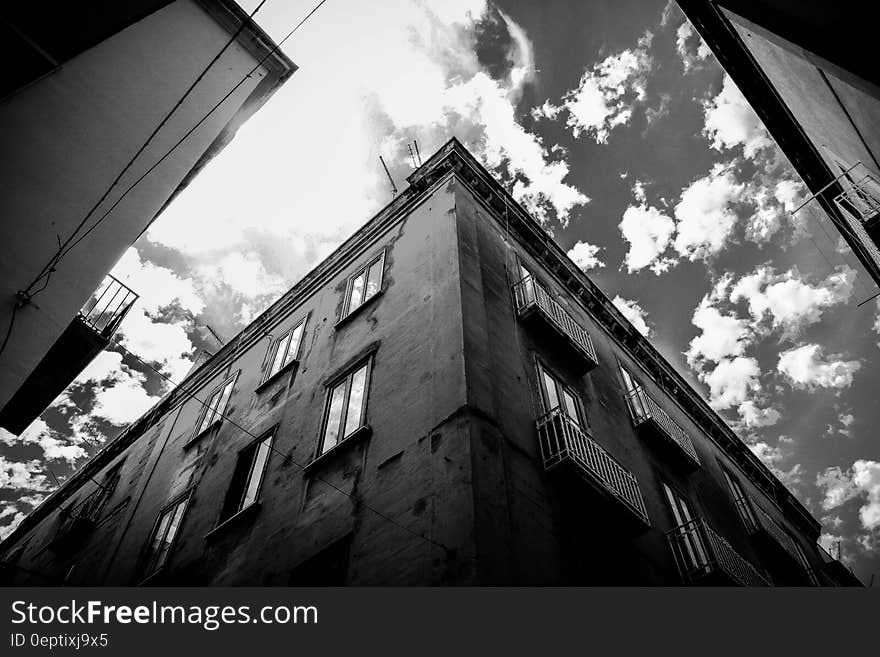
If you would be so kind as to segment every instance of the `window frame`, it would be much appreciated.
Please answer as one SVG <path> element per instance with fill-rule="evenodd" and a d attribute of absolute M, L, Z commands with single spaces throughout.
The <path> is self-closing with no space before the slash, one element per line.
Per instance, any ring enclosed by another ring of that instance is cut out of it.
<path fill-rule="evenodd" d="M 235 468 L 220 512 L 216 526 L 220 527 L 259 502 L 266 474 L 273 449 L 273 444 L 277 431 L 277 424 L 240 449 L 237 454 Z M 260 446 L 268 442 L 265 458 L 260 468 L 258 483 L 253 499 L 249 502 L 245 503 L 246 498 L 255 474 L 255 467 L 260 451 Z M 239 482 L 234 480 L 244 452 L 253 450 L 250 456 L 250 462 L 247 467 L 247 475 Z M 227 507 L 230 497 L 233 493 L 233 486 L 238 486 L 240 482 L 240 489 L 236 494 L 237 500 L 233 511 L 229 511 Z"/>
<path fill-rule="evenodd" d="M 367 418 L 368 404 L 374 365 L 374 354 L 358 361 L 325 385 L 325 399 L 317 446 L 313 459 L 314 462 L 348 441 L 367 425 Z M 349 433 L 344 433 L 348 418 L 351 389 L 354 375 L 366 368 L 360 416 L 358 425 Z M 342 410 L 337 431 L 336 442 L 330 447 L 326 449 L 328 420 L 330 415 L 333 393 L 341 386 L 345 386 L 342 403 Z"/>
<path fill-rule="evenodd" d="M 752 533 L 760 526 L 758 522 L 756 513 L 752 505 L 751 499 L 747 494 L 738 478 L 723 464 L 720 465 L 724 476 L 729 495 L 733 501 L 735 510 L 740 521 L 748 533 Z"/>
<path fill-rule="evenodd" d="M 387 248 L 383 248 L 380 252 L 368 260 L 364 265 L 360 267 L 351 275 L 347 279 L 342 311 L 339 322 L 350 316 L 362 307 L 369 301 L 379 295 L 383 290 L 385 266 L 385 260 Z M 378 288 L 373 294 L 368 297 L 366 296 L 369 279 L 369 271 L 375 263 L 380 263 L 379 274 Z M 363 291 L 362 289 L 361 299 L 355 308 L 351 308 L 351 297 L 355 281 L 362 275 L 364 276 Z"/>
<path fill-rule="evenodd" d="M 190 488 L 167 504 L 159 511 L 146 544 L 143 560 L 141 583 L 145 582 L 156 575 L 164 569 L 173 552 L 174 546 L 179 536 L 186 517 L 194 489 Z M 169 516 L 169 522 L 163 533 L 162 546 L 166 543 L 165 539 L 177 513 L 177 509 L 182 506 L 182 508 L 174 533 L 163 556 L 161 563 L 158 563 L 158 555 L 162 554 L 162 547 L 152 548 L 155 542 L 164 517 Z"/>
<path fill-rule="evenodd" d="M 679 488 L 665 479 L 661 479 L 660 483 L 663 490 L 663 498 L 667 511 L 673 522 L 672 530 L 678 530 L 687 525 L 693 524 L 690 535 L 686 529 L 679 532 L 685 545 L 692 565 L 704 569 L 708 567 L 711 562 L 708 550 L 704 542 L 703 536 L 699 531 L 695 531 L 697 519 L 702 515 L 689 496 L 685 495 Z M 688 518 L 682 522 L 680 518 L 686 515 Z"/>
<path fill-rule="evenodd" d="M 303 317 L 290 328 L 277 338 L 272 340 L 267 351 L 267 365 L 262 383 L 266 383 L 286 370 L 299 360 L 306 329 L 306 325 L 308 318 L 308 314 Z M 297 329 L 301 329 L 295 351 L 291 356 L 289 340 L 285 348 L 286 351 L 281 364 L 276 371 L 272 371 L 277 357 L 278 348 L 285 339 L 291 336 Z"/>
<path fill-rule="evenodd" d="M 225 379 L 217 386 L 212 390 L 206 401 L 201 403 L 202 408 L 200 412 L 196 423 L 194 432 L 187 444 L 188 445 L 203 435 L 207 433 L 224 419 L 227 407 L 236 383 L 240 371 Z M 230 386 L 229 393 L 226 397 L 222 410 L 219 409 L 220 402 L 223 398 L 227 385 Z M 220 395 L 216 408 L 212 408 L 212 404 L 215 396 Z M 205 421 L 211 412 L 211 419 L 206 425 Z"/>
<path fill-rule="evenodd" d="M 559 408 L 583 430 L 587 429 L 586 417 L 580 397 L 574 389 L 563 381 L 561 377 L 543 363 L 540 359 L 536 357 L 536 365 L 538 376 L 538 382 L 544 414 L 551 412 L 555 408 Z M 553 380 L 556 388 L 555 392 L 558 402 L 555 407 L 550 406 L 549 392 L 546 387 L 545 374 Z M 563 398 L 560 393 L 566 393 L 571 397 L 574 404 L 575 417 L 571 416 L 564 404 Z"/>

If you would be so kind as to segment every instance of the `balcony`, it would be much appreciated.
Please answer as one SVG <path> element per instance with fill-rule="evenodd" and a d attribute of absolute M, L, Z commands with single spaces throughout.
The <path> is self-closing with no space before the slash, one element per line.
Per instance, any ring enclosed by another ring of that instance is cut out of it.
<path fill-rule="evenodd" d="M 686 583 L 705 583 L 711 585 L 731 585 L 748 587 L 761 586 L 770 586 L 770 582 L 748 561 L 741 556 L 727 541 L 716 533 L 701 516 L 694 519 L 667 532 L 667 537 L 682 579 Z"/>
<path fill-rule="evenodd" d="M 118 478 L 98 488 L 81 500 L 59 514 L 61 521 L 55 536 L 47 547 L 57 553 L 76 551 L 96 527 L 104 507 L 118 482 Z"/>
<path fill-rule="evenodd" d="M 633 423 L 637 431 L 685 471 L 691 471 L 699 467 L 701 463 L 689 435 L 675 422 L 658 403 L 639 386 L 626 392 L 626 400 Z"/>
<path fill-rule="evenodd" d="M 590 336 L 566 310 L 550 296 L 543 286 L 533 280 L 531 276 L 526 276 L 513 286 L 514 300 L 517 313 L 521 320 L 548 328 L 555 334 L 562 338 L 562 342 L 574 358 L 581 372 L 585 373 L 597 366 L 598 362 L 593 344 Z"/>
<path fill-rule="evenodd" d="M 876 244 L 880 245 L 880 199 L 877 194 L 880 190 L 880 184 L 869 174 L 852 184 L 841 193 L 834 197 L 834 203 L 841 211 L 851 216 L 863 225 L 865 229 Z"/>
<path fill-rule="evenodd" d="M 549 472 L 566 472 L 584 480 L 599 494 L 599 498 L 607 503 L 604 509 L 635 529 L 643 530 L 650 526 L 643 498 L 636 478 L 565 413 L 558 406 L 536 421 L 544 469 Z M 580 506 L 586 504 L 577 494 L 574 498 Z"/>
<path fill-rule="evenodd" d="M 100 287 L 78 313 L 6 405 L 0 412 L 0 426 L 17 435 L 30 425 L 109 343 L 116 330 L 138 297 L 136 293 L 109 274 Z"/>
<path fill-rule="evenodd" d="M 817 584 L 816 578 L 793 539 L 771 516 L 758 505 L 744 498 L 736 501 L 737 509 L 749 533 L 762 551 L 762 558 L 766 557 L 771 567 L 771 572 L 778 584 L 791 585 Z"/>

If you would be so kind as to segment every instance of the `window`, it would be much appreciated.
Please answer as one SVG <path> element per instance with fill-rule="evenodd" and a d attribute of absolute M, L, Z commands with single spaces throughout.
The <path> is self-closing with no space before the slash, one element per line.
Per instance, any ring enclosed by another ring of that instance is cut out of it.
<path fill-rule="evenodd" d="M 702 537 L 694 521 L 695 517 L 689 501 L 682 495 L 664 482 L 663 488 L 673 519 L 678 536 L 678 543 L 682 552 L 682 557 L 686 560 L 688 569 L 707 567 L 709 561 L 702 541 Z"/>
<path fill-rule="evenodd" d="M 729 489 L 732 496 L 738 513 L 741 520 L 748 531 L 754 531 L 758 525 L 755 515 L 748 498 L 744 492 L 739 481 L 725 468 L 722 469 Z"/>
<path fill-rule="evenodd" d="M 226 407 L 236 380 L 236 376 L 234 376 L 225 382 L 212 393 L 205 405 L 203 413 L 197 429 L 194 435 L 196 437 L 203 433 L 215 423 L 220 421 L 225 413 Z"/>
<path fill-rule="evenodd" d="M 265 380 L 269 379 L 280 371 L 297 358 L 305 323 L 305 318 L 294 327 L 275 341 L 271 347 L 271 359 L 269 368 L 266 374 Z"/>
<path fill-rule="evenodd" d="M 820 583 L 814 571 L 810 565 L 805 553 L 800 544 L 794 537 L 789 534 L 787 535 L 798 556 L 799 562 L 806 572 L 812 586 L 820 586 Z"/>
<path fill-rule="evenodd" d="M 343 309 L 342 318 L 346 317 L 379 292 L 382 284 L 385 254 L 384 250 L 380 254 L 352 276 L 348 281 L 345 304 Z"/>
<path fill-rule="evenodd" d="M 641 385 L 632 375 L 622 363 L 619 363 L 619 367 L 624 383 L 625 388 L 627 392 L 637 391 L 642 389 Z"/>
<path fill-rule="evenodd" d="M 358 429 L 365 425 L 366 400 L 367 396 L 371 361 L 368 360 L 350 373 L 343 379 L 331 387 L 328 395 L 320 448 L 317 456 L 322 455 L 351 435 Z"/>
<path fill-rule="evenodd" d="M 232 478 L 219 518 L 219 524 L 224 522 L 257 501 L 269 457 L 275 429 L 252 443 L 239 452 L 237 463 Z"/>
<path fill-rule="evenodd" d="M 158 519 L 149 544 L 148 552 L 145 559 L 145 572 L 148 577 L 162 568 L 165 564 L 179 529 L 191 494 L 187 493 L 184 497 L 166 507 L 160 514 Z"/>
<path fill-rule="evenodd" d="M 577 424 L 581 425 L 579 410 L 574 393 L 562 384 L 560 380 L 549 372 L 543 365 L 539 364 L 538 367 L 541 380 L 542 398 L 546 412 L 549 412 L 558 407 L 572 420 Z"/>

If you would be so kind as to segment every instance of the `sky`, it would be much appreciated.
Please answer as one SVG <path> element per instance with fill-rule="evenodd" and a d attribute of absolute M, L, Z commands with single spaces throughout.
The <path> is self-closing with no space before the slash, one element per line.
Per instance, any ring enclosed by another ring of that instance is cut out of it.
<path fill-rule="evenodd" d="M 467 145 L 582 268 L 823 524 L 821 543 L 866 582 L 880 571 L 880 445 L 872 428 L 880 423 L 874 392 L 880 385 L 880 305 L 869 298 L 878 291 L 808 193 L 761 123 L 674 3 L 647 1 L 382 0 L 328 0 L 282 48 L 300 68 L 126 253 L 112 272 L 142 296 L 119 330 L 120 343 L 178 383 L 199 354 L 219 347 L 208 328 L 228 340 L 393 198 L 378 157 L 383 155 L 399 188 L 412 169 L 406 144 L 416 138 L 424 158 L 454 135 Z M 0 539 L 110 438 L 154 404 L 171 384 L 119 348 L 100 354 L 46 412 L 18 437 L 0 429 Z M 313 7 L 313 2 L 268 0 L 254 18 L 277 41 Z"/>

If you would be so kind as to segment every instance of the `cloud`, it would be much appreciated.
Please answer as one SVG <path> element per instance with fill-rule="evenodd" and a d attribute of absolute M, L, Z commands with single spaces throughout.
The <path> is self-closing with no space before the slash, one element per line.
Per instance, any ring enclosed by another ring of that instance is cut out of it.
<path fill-rule="evenodd" d="M 50 460 L 64 460 L 73 465 L 79 459 L 87 456 L 86 450 L 74 441 L 63 438 L 58 431 L 51 429 L 43 419 L 37 418 L 17 437 L 0 427 L 0 442 L 10 447 L 17 444 L 24 445 L 36 445 L 41 448 L 43 458 Z"/>
<path fill-rule="evenodd" d="M 769 317 L 772 328 L 780 328 L 788 335 L 796 335 L 803 328 L 820 320 L 825 308 L 848 301 L 852 293 L 856 272 L 846 264 L 839 267 L 820 284 L 815 286 L 804 281 L 795 269 L 780 274 L 770 267 L 760 267 L 751 274 L 741 278 L 731 289 L 730 300 L 735 303 L 741 300 L 747 301 L 749 312 L 757 324 Z"/>
<path fill-rule="evenodd" d="M 675 261 L 660 257 L 668 247 L 675 230 L 675 222 L 656 207 L 643 205 L 629 206 L 625 211 L 619 226 L 622 236 L 629 245 L 624 261 L 630 274 L 649 266 L 656 275 L 667 270 Z"/>
<path fill-rule="evenodd" d="M 677 234 L 674 243 L 676 252 L 692 261 L 706 258 L 721 251 L 725 246 L 737 221 L 737 214 L 730 208 L 731 204 L 741 201 L 744 185 L 737 183 L 731 170 L 720 163 L 713 166 L 709 174 L 692 182 L 682 193 L 679 201 L 675 208 Z"/>
<path fill-rule="evenodd" d="M 585 135 L 598 143 L 607 143 L 611 130 L 630 121 L 635 104 L 645 101 L 647 77 L 653 66 L 653 59 L 649 52 L 653 35 L 647 31 L 638 41 L 635 47 L 607 57 L 584 72 L 577 87 L 569 91 L 563 96 L 561 105 L 557 106 L 547 103 L 533 111 L 533 116 L 554 119 L 563 111 L 567 114 L 566 124 L 575 138 Z"/>
<path fill-rule="evenodd" d="M 10 522 L 0 527 L 0 541 L 4 540 L 16 529 L 26 516 L 27 515 L 17 510 L 15 506 L 6 504 L 0 512 L 0 521 L 11 516 Z"/>
<path fill-rule="evenodd" d="M 691 320 L 693 325 L 700 329 L 701 333 L 692 339 L 685 354 L 689 364 L 693 367 L 705 361 L 719 362 L 726 358 L 742 355 L 751 338 L 748 322 L 733 315 L 722 313 L 713 304 L 713 295 L 705 295 L 695 310 Z"/>
<path fill-rule="evenodd" d="M 585 242 L 579 241 L 567 253 L 568 257 L 582 270 L 586 272 L 592 269 L 606 267 L 605 263 L 599 260 L 597 256 L 602 247 Z"/>
<path fill-rule="evenodd" d="M 77 385 L 88 388 L 94 396 L 94 403 L 87 415 L 91 418 L 98 418 L 118 426 L 132 422 L 159 401 L 159 397 L 150 395 L 143 386 L 146 381 L 146 376 L 122 363 L 122 355 L 117 352 L 105 350 L 99 354 L 90 366 L 77 379 Z"/>
<path fill-rule="evenodd" d="M 744 158 L 753 158 L 760 150 L 773 144 L 765 128 L 729 75 L 725 74 L 721 91 L 718 95 L 704 103 L 704 133 L 711 141 L 712 148 L 719 151 L 729 150 L 742 145 Z"/>
<path fill-rule="evenodd" d="M 753 429 L 762 428 L 775 425 L 782 417 L 780 412 L 776 409 L 772 407 L 761 408 L 752 400 L 745 400 L 738 406 L 738 412 L 743 425 L 748 429 Z"/>
<path fill-rule="evenodd" d="M 646 337 L 651 337 L 653 332 L 645 320 L 647 314 L 645 310 L 639 305 L 637 301 L 625 299 L 616 294 L 612 302 L 624 316 L 640 333 Z"/>
<path fill-rule="evenodd" d="M 678 28 L 676 32 L 676 49 L 682 60 L 685 74 L 696 68 L 712 54 L 708 46 L 696 32 L 689 21 L 685 20 Z M 692 42 L 697 40 L 697 47 L 695 52 L 692 47 Z"/>
<path fill-rule="evenodd" d="M 43 466 L 40 461 L 35 459 L 25 462 L 10 461 L 0 454 L 0 489 L 8 489 L 16 491 L 46 492 L 51 489 L 43 470 Z"/>
<path fill-rule="evenodd" d="M 752 392 L 760 390 L 759 378 L 761 373 L 757 360 L 750 357 L 739 356 L 732 358 L 722 358 L 714 369 L 706 373 L 701 374 L 700 378 L 709 386 L 709 403 L 714 409 L 719 410 L 727 409 L 742 404 Z"/>
<path fill-rule="evenodd" d="M 807 344 L 782 352 L 780 355 L 777 367 L 779 372 L 785 375 L 796 388 L 813 389 L 820 387 L 829 388 L 846 388 L 852 384 L 854 375 L 861 367 L 861 362 L 857 360 L 845 361 L 838 356 L 824 357 L 822 348 L 817 344 Z"/>
<path fill-rule="evenodd" d="M 880 462 L 861 459 L 855 461 L 850 469 L 846 471 L 837 466 L 831 467 L 818 474 L 816 478 L 816 485 L 825 492 L 821 508 L 828 510 L 835 508 L 854 498 L 862 498 L 864 502 L 859 511 L 859 517 L 863 528 L 870 531 L 880 528 Z"/>

